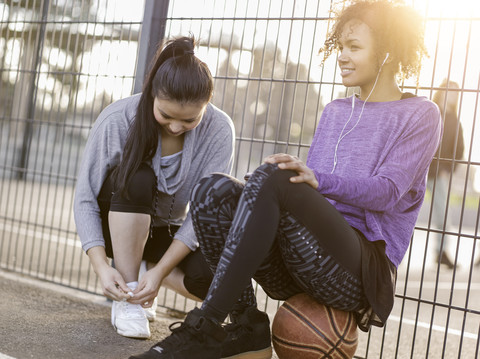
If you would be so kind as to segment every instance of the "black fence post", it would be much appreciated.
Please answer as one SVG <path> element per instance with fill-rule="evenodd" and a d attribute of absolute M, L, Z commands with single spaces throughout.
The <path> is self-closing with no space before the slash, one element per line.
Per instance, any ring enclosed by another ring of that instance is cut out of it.
<path fill-rule="evenodd" d="M 148 73 L 151 62 L 160 43 L 164 39 L 169 4 L 169 0 L 145 0 L 145 7 L 139 47 L 137 66 L 134 87 L 134 93 L 138 93 L 142 91 L 143 82 L 146 75 Z"/>
<path fill-rule="evenodd" d="M 40 68 L 43 49 L 43 45 L 45 36 L 45 32 L 47 24 L 48 11 L 50 2 L 49 0 L 44 0 L 42 6 L 42 12 L 39 32 L 37 37 L 34 62 L 34 69 L 35 73 L 32 77 L 27 96 L 28 96 L 29 100 L 27 116 L 22 145 L 17 171 L 17 179 L 21 180 L 25 179 L 28 165 L 28 158 L 31 146 L 33 130 L 33 123 L 34 119 L 37 94 L 37 83 L 40 73 Z"/>

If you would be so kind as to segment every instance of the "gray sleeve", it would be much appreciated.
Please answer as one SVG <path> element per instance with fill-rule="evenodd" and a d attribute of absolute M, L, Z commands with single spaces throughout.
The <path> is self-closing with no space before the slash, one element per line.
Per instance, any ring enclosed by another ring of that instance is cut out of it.
<path fill-rule="evenodd" d="M 194 231 L 190 211 L 189 211 L 185 220 L 181 227 L 179 228 L 174 237 L 178 240 L 185 244 L 189 249 L 193 251 L 198 248 L 199 244 Z"/>
<path fill-rule="evenodd" d="M 205 145 L 201 147 L 200 158 L 194 167 L 197 169 L 195 175 L 195 181 L 192 186 L 196 184 L 200 179 L 214 172 L 219 172 L 231 174 L 233 166 L 235 139 L 235 134 L 233 124 L 230 118 L 220 110 L 216 109 L 213 116 L 218 116 L 212 123 L 212 125 L 205 134 L 205 141 L 202 141 Z M 194 230 L 190 212 L 189 210 L 185 221 L 176 233 L 175 238 L 181 241 L 193 251 L 199 246 Z"/>
<path fill-rule="evenodd" d="M 91 131 L 85 148 L 76 186 L 74 202 L 73 206 L 75 222 L 82 246 L 85 251 L 95 246 L 105 246 L 102 230 L 101 218 L 97 198 L 108 172 L 119 162 L 124 134 L 129 129 L 123 128 L 125 124 L 121 121 L 114 121 L 117 114 L 104 111 L 98 118 Z M 116 126 L 111 126 L 113 122 Z"/>

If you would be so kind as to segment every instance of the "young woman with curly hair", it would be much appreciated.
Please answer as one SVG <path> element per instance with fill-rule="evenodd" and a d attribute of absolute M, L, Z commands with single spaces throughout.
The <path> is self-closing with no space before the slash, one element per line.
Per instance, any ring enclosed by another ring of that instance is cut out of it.
<path fill-rule="evenodd" d="M 191 206 L 194 227 L 202 250 L 215 275 L 206 298 L 201 307 L 190 312 L 182 325 L 174 330 L 171 336 L 158 343 L 145 353 L 131 358 L 270 358 L 271 353 L 268 315 L 257 310 L 251 279 L 255 279 L 272 299 L 284 300 L 298 293 L 305 292 L 319 302 L 341 310 L 353 312 L 360 330 L 368 331 L 371 325 L 383 326 L 393 307 L 397 267 L 407 251 L 418 214 L 424 198 L 427 170 L 438 145 L 441 133 L 441 122 L 438 107 L 426 98 L 401 91 L 397 75 L 409 76 L 417 73 L 424 53 L 422 19 L 403 4 L 384 1 L 354 1 L 338 14 L 323 50 L 327 56 L 337 50 L 343 84 L 348 87 L 360 87 L 360 94 L 332 101 L 324 109 L 305 163 L 289 154 L 275 154 L 267 157 L 264 164 L 255 170 L 246 184 L 227 175 L 213 174 L 201 180 L 193 190 Z M 229 313 L 233 322 L 224 328 L 221 324 Z"/>

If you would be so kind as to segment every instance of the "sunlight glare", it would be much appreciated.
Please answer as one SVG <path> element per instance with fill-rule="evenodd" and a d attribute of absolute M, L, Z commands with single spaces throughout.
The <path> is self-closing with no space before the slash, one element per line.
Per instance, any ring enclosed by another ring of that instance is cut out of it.
<path fill-rule="evenodd" d="M 420 14 L 425 15 L 425 12 L 428 11 L 427 15 L 428 17 L 453 18 L 474 18 L 480 16 L 480 3 L 476 0 L 454 0 L 456 1 L 448 0 L 409 0 L 408 4 L 412 5 Z"/>

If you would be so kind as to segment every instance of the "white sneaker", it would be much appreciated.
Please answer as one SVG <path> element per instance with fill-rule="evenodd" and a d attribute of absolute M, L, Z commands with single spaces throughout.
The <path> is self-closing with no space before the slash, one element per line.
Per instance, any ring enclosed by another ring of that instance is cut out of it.
<path fill-rule="evenodd" d="M 139 338 L 149 338 L 151 334 L 149 326 L 149 322 L 143 309 L 139 304 L 132 304 L 126 301 L 113 301 L 111 313 L 111 321 L 114 328 L 116 329 L 117 333 L 126 337 Z"/>
<path fill-rule="evenodd" d="M 151 307 L 147 308 L 143 308 L 144 311 L 147 318 L 149 322 L 155 321 L 156 317 L 156 311 L 158 304 L 157 298 L 156 296 Z"/>
<path fill-rule="evenodd" d="M 144 311 L 147 318 L 150 322 L 155 321 L 156 317 L 156 310 L 158 305 L 158 301 L 156 296 L 151 307 L 147 308 L 143 308 Z M 142 260 L 140 267 L 139 274 L 139 280 L 147 270 L 146 260 Z"/>

